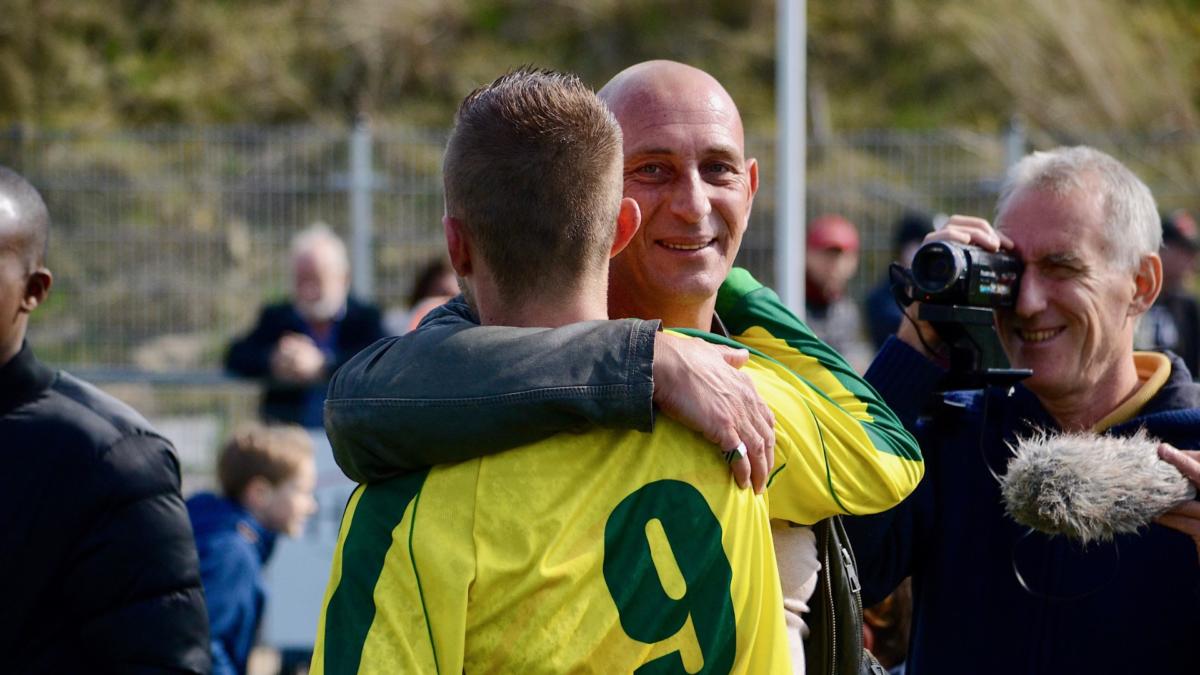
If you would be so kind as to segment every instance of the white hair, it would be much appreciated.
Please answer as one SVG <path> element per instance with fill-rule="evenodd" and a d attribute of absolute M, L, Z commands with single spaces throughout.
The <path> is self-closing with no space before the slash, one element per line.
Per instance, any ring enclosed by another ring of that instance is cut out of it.
<path fill-rule="evenodd" d="M 322 222 L 316 222 L 298 233 L 292 238 L 290 246 L 290 255 L 293 262 L 304 255 L 325 247 L 332 255 L 341 272 L 349 271 L 349 260 L 345 243 L 328 225 Z"/>
<path fill-rule="evenodd" d="M 1098 193 L 1103 199 L 1104 226 L 1111 261 L 1125 268 L 1137 269 L 1144 256 L 1158 252 L 1162 239 L 1161 223 L 1156 204 L 1149 188 L 1123 164 L 1108 154 L 1087 146 L 1058 147 L 1047 152 L 1035 152 L 1025 157 L 1010 169 L 1003 184 L 994 219 L 999 230 L 1003 228 L 1003 217 L 1014 195 L 1027 188 L 1064 196 L 1081 191 Z"/>

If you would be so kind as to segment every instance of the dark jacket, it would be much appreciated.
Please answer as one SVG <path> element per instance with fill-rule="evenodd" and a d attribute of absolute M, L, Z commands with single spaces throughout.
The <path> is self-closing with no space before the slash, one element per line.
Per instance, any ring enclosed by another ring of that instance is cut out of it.
<path fill-rule="evenodd" d="M 200 569 L 210 620 L 214 675 L 230 675 L 245 673 L 247 660 L 254 642 L 266 597 L 261 571 L 271 554 L 277 537 L 236 502 L 210 493 L 200 493 L 188 499 L 187 510 L 193 526 L 200 563 Z"/>
<path fill-rule="evenodd" d="M 270 378 L 270 358 L 279 340 L 287 332 L 312 336 L 311 328 L 290 303 L 269 305 L 263 309 L 253 330 L 230 345 L 225 362 L 225 368 L 236 375 L 267 379 L 260 412 L 264 420 L 294 423 L 309 427 L 321 427 L 321 410 L 329 376 L 352 356 L 385 335 L 380 310 L 349 297 L 343 316 L 335 321 L 332 349 L 326 352 L 325 379 L 308 386 L 299 386 Z"/>
<path fill-rule="evenodd" d="M 654 338 L 659 322 L 633 319 L 582 322 L 551 330 L 540 328 L 482 327 L 461 296 L 428 313 L 419 330 L 383 340 L 336 373 L 330 384 L 325 416 L 336 463 L 351 480 L 365 483 L 438 464 L 451 463 L 535 442 L 564 430 L 580 431 L 595 426 L 651 431 L 654 417 L 652 369 Z"/>
<path fill-rule="evenodd" d="M 1138 535 L 1119 536 L 1114 544 L 1093 544 L 1084 551 L 1066 539 L 1033 533 L 1006 517 L 994 472 L 1003 474 L 1009 454 L 1006 444 L 1038 427 L 1054 430 L 1058 427 L 1033 394 L 1019 384 L 1010 398 L 1000 388 L 982 392 L 956 392 L 936 398 L 931 415 L 921 414 L 943 372 L 904 343 L 890 339 L 866 376 L 922 443 L 927 469 L 924 481 L 900 506 L 879 515 L 845 519 L 862 577 L 864 601 L 876 602 L 908 575 L 913 577 L 914 613 L 907 673 L 919 674 L 1108 673 L 1195 674 L 1194 640 L 1200 635 L 1200 566 L 1192 540 L 1181 533 L 1154 524 Z M 1171 378 L 1131 421 L 1110 428 L 1108 434 L 1129 435 L 1142 426 L 1153 436 L 1183 448 L 1200 448 L 1200 391 L 1177 356 L 1172 355 Z"/>
<path fill-rule="evenodd" d="M 890 279 L 886 277 L 870 290 L 864 301 L 864 306 L 873 348 L 877 351 L 891 335 L 895 334 L 903 317 L 902 312 L 894 297 L 891 287 L 892 283 Z"/>
<path fill-rule="evenodd" d="M 1182 290 L 1170 291 L 1164 290 L 1138 325 L 1137 346 L 1141 348 L 1172 351 L 1181 357 L 1194 377 L 1200 372 L 1200 302 L 1188 292 Z"/>
<path fill-rule="evenodd" d="M 0 368 L 0 596 L 5 603 L 0 613 L 0 671 L 19 673 L 102 673 L 209 672 L 208 626 L 194 542 L 180 490 L 179 466 L 173 448 L 135 411 L 86 383 L 41 365 L 26 344 L 18 355 Z"/>

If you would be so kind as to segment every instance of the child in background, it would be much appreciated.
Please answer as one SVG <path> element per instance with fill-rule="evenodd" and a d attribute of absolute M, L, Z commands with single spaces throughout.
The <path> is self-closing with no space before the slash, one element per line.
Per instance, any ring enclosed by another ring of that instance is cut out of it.
<path fill-rule="evenodd" d="M 236 432 L 219 454 L 217 474 L 223 496 L 203 492 L 186 501 L 200 558 L 200 570 L 209 614 L 214 675 L 244 674 L 262 613 L 266 594 L 260 574 L 272 551 L 277 533 L 299 536 L 308 517 L 316 511 L 313 446 L 307 432 L 298 426 L 269 426 L 254 424 Z"/>

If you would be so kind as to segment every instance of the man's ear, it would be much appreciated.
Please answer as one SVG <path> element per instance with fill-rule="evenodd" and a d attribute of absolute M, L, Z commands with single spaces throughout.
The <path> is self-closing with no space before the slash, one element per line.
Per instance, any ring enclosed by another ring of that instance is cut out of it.
<path fill-rule="evenodd" d="M 640 226 L 641 220 L 640 208 L 636 200 L 627 197 L 622 199 L 617 217 L 615 236 L 610 253 L 610 258 L 614 257 L 626 247 L 636 233 Z"/>
<path fill-rule="evenodd" d="M 20 311 L 27 313 L 31 312 L 44 302 L 49 293 L 53 281 L 51 272 L 46 267 L 38 267 L 27 277 L 25 291 L 20 304 Z"/>
<path fill-rule="evenodd" d="M 457 275 L 461 278 L 467 277 L 472 272 L 472 265 L 469 234 L 463 224 L 457 219 L 446 214 L 442 220 L 444 228 L 448 251 L 451 264 Z"/>
<path fill-rule="evenodd" d="M 749 195 L 751 202 L 759 187 L 759 176 L 757 160 L 754 158 L 749 158 L 747 161 L 747 172 L 749 179 L 750 195 Z"/>
<path fill-rule="evenodd" d="M 1161 258 L 1156 253 L 1143 256 L 1133 280 L 1135 287 L 1134 294 L 1129 311 L 1129 315 L 1138 316 L 1144 313 L 1151 307 L 1161 291 L 1163 275 Z"/>

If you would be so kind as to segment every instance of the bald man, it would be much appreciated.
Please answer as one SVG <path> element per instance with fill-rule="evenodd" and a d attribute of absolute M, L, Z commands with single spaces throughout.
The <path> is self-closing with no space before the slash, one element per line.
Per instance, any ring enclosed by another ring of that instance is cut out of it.
<path fill-rule="evenodd" d="M 49 294 L 53 276 L 44 264 L 50 216 L 38 192 L 17 173 L 0 166 L 0 440 L 0 595 L 6 604 L 0 615 L 0 647 L 6 672 L 209 672 L 210 666 L 207 619 L 190 525 L 180 493 L 179 465 L 172 446 L 132 409 L 71 375 L 42 366 L 24 340 L 30 315 Z"/>
<path fill-rule="evenodd" d="M 714 415 L 689 416 L 670 407 L 683 400 L 694 410 L 718 410 L 729 401 L 721 379 L 736 372 L 710 360 L 697 369 L 692 354 L 680 355 L 668 336 L 653 333 L 658 324 L 690 330 L 731 346 L 748 346 L 775 359 L 800 376 L 793 396 L 816 394 L 828 404 L 817 415 L 851 414 L 864 442 L 830 451 L 811 493 L 833 496 L 841 513 L 871 513 L 892 507 L 914 488 L 923 471 L 919 450 L 897 420 L 843 358 L 819 340 L 744 270 L 733 270 L 759 182 L 757 161 L 745 157 L 743 128 L 736 105 L 716 79 L 693 67 L 668 61 L 650 61 L 622 71 L 599 92 L 623 130 L 623 195 L 638 202 L 643 223 L 626 248 L 610 262 L 609 315 L 652 320 L 596 323 L 528 334 L 495 327 L 471 331 L 472 314 L 465 305 L 452 303 L 429 317 L 422 329 L 351 361 L 332 381 L 326 408 L 327 426 L 339 464 L 355 480 L 366 481 L 504 449 L 589 423 L 647 430 L 653 425 L 652 399 L 727 449 L 740 441 L 749 446 L 751 457 L 771 445 L 775 427 L 760 428 L 749 404 L 741 421 L 713 428 Z M 812 522 L 774 524 L 796 671 L 803 670 L 801 615 L 807 610 L 824 559 L 830 566 L 819 612 L 809 615 L 816 630 L 807 659 L 815 671 L 857 672 L 861 663 L 861 621 L 855 618 L 852 569 L 836 539 L 840 526 L 825 520 L 816 533 Z M 674 379 L 680 371 L 708 379 L 699 386 L 681 388 Z M 765 456 L 755 462 L 755 470 L 770 464 Z M 653 387 L 643 385 L 652 370 Z M 772 420 L 786 426 L 797 420 Z"/>

